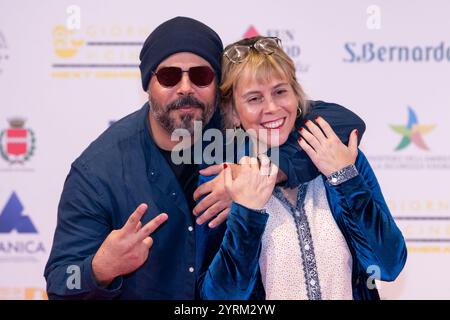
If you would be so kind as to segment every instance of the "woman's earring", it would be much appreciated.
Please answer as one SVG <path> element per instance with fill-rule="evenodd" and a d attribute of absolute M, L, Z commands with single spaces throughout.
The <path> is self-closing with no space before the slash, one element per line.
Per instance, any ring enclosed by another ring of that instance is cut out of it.
<path fill-rule="evenodd" d="M 300 104 L 299 104 L 297 108 L 297 117 L 300 117 L 302 114 L 302 110 Z"/>

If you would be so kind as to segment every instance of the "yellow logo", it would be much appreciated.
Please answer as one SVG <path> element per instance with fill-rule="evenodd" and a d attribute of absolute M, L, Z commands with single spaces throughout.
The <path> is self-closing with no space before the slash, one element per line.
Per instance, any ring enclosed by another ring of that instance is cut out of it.
<path fill-rule="evenodd" d="M 40 288 L 25 288 L 24 295 L 24 299 L 27 300 L 48 300 L 48 297 L 45 290 Z"/>
<path fill-rule="evenodd" d="M 45 289 L 41 288 L 33 287 L 0 287 L 0 300 L 49 300 Z"/>
<path fill-rule="evenodd" d="M 64 25 L 58 25 L 53 28 L 52 36 L 53 34 L 53 40 L 54 48 L 56 55 L 62 58 L 68 58 L 73 57 L 84 44 L 84 40 L 78 39 L 76 38 L 76 34 L 75 30 L 71 30 L 67 29 Z"/>

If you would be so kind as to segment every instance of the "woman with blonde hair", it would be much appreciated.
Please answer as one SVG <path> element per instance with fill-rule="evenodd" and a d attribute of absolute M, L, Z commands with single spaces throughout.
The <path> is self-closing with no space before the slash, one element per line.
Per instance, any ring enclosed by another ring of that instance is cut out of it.
<path fill-rule="evenodd" d="M 224 164 L 225 186 L 234 201 L 226 227 L 202 234 L 204 229 L 198 228 L 197 243 L 208 243 L 197 251 L 198 294 L 200 299 L 380 299 L 372 277 L 385 281 L 393 281 L 404 267 L 407 254 L 404 240 L 389 211 L 376 178 L 365 156 L 357 147 L 357 132 L 351 132 L 348 145 L 343 144 L 325 119 L 318 117 L 313 121 L 306 121 L 299 131 L 299 144 L 322 174 L 316 178 L 293 188 L 275 186 L 276 167 L 265 154 L 260 154 L 256 157 L 242 157 L 237 174 L 232 173 L 229 165 Z M 268 148 L 275 148 L 285 143 L 298 122 L 308 113 L 308 107 L 325 102 L 307 101 L 295 75 L 295 64 L 283 50 L 279 39 L 271 37 L 255 37 L 236 42 L 225 48 L 222 61 L 222 111 L 227 127 L 242 127 L 254 141 L 266 144 Z"/>

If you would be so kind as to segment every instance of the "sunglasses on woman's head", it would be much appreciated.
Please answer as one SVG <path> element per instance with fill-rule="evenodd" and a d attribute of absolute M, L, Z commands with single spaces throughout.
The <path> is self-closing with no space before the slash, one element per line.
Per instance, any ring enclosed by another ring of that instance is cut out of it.
<path fill-rule="evenodd" d="M 213 70 L 207 66 L 197 66 L 189 68 L 188 70 L 183 70 L 179 67 L 163 67 L 157 71 L 152 73 L 156 76 L 158 81 L 162 86 L 167 87 L 174 87 L 181 81 L 183 73 L 188 73 L 189 78 L 192 83 L 198 87 L 205 87 L 210 85 L 214 79 L 215 75 Z"/>
<path fill-rule="evenodd" d="M 276 37 L 263 37 L 251 44 L 246 45 L 242 44 L 236 44 L 227 49 L 224 53 L 224 56 L 228 58 L 231 62 L 235 64 L 243 62 L 247 57 L 249 53 L 252 48 L 257 51 L 264 54 L 269 55 L 273 53 L 277 49 L 282 47 L 281 40 Z"/>

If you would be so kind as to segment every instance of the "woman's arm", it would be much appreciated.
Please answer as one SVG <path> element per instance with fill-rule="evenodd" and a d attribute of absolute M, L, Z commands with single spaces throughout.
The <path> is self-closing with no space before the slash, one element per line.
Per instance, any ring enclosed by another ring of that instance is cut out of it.
<path fill-rule="evenodd" d="M 348 146 L 344 145 L 335 134 L 330 126 L 324 119 L 319 117 L 314 124 L 311 120 L 306 123 L 306 128 L 300 131 L 301 139 L 299 143 L 320 171 L 327 179 L 329 202 L 332 207 L 337 223 L 343 226 L 353 247 L 356 251 L 356 257 L 365 271 L 370 266 L 380 267 L 380 280 L 390 281 L 394 280 L 402 269 L 406 260 L 406 248 L 404 240 L 391 215 L 382 195 L 380 188 L 373 172 L 364 155 L 357 149 L 357 134 L 355 130 L 350 134 Z"/>
<path fill-rule="evenodd" d="M 405 242 L 401 232 L 393 219 L 385 201 L 380 187 L 373 171 L 364 154 L 360 150 L 354 166 L 358 171 L 358 175 L 334 187 L 327 183 L 327 189 L 329 197 L 329 203 L 336 215 L 342 217 L 345 230 L 349 236 L 352 245 L 356 252 L 356 257 L 364 270 L 368 270 L 370 266 L 380 268 L 380 280 L 393 282 L 403 268 L 407 257 L 407 252 Z"/>
<path fill-rule="evenodd" d="M 198 266 L 197 281 L 199 298 L 203 300 L 247 300 L 251 296 L 257 277 L 257 272 L 259 265 L 259 258 L 261 247 L 261 240 L 268 217 L 267 213 L 251 210 L 234 202 L 224 230 L 211 231 L 207 226 L 200 226 L 197 230 L 197 241 L 201 244 L 197 250 L 197 261 L 201 264 Z M 222 240 L 218 249 L 210 248 L 216 243 Z M 215 254 L 211 255 L 212 250 Z"/>
<path fill-rule="evenodd" d="M 259 264 L 259 257 L 262 237 L 268 217 L 263 209 L 272 194 L 276 179 L 278 168 L 270 162 L 266 156 L 260 155 L 260 165 L 256 158 L 243 157 L 240 161 L 240 167 L 237 176 L 233 178 L 230 167 L 224 164 L 224 180 L 225 186 L 233 201 L 230 214 L 227 221 L 226 230 L 220 228 L 218 232 L 205 226 L 198 227 L 196 231 L 197 247 L 197 272 L 199 299 L 249 299 L 256 281 Z M 216 247 L 220 241 L 220 247 Z"/>

